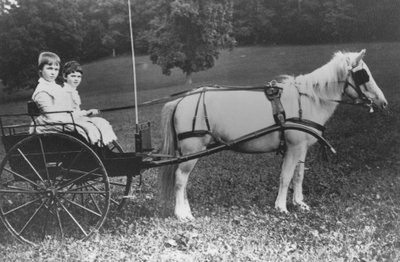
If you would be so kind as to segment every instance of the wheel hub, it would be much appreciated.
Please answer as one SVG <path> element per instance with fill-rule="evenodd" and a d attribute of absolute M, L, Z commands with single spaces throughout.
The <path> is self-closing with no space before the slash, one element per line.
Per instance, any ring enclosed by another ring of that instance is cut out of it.
<path fill-rule="evenodd" d="M 56 188 L 52 186 L 52 187 L 47 188 L 46 191 L 46 195 L 48 198 L 55 199 L 57 196 L 57 190 Z"/>

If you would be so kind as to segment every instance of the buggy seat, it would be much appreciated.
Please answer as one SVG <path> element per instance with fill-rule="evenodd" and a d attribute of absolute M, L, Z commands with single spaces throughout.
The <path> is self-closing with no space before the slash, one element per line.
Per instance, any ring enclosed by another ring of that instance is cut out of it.
<path fill-rule="evenodd" d="M 43 114 L 38 106 L 35 101 L 29 100 L 27 103 L 27 108 L 29 116 L 32 118 L 32 121 L 30 129 L 30 133 L 37 133 L 37 127 L 40 126 L 49 127 L 53 126 L 55 129 L 49 128 L 48 132 L 51 133 L 59 132 L 67 134 L 72 136 L 88 144 L 89 144 L 88 135 L 86 130 L 77 124 L 76 124 L 73 116 L 71 111 L 49 112 L 52 113 L 66 113 L 70 114 L 71 119 L 71 123 L 65 123 L 43 124 L 37 124 L 35 118 Z M 78 132 L 78 128 L 86 133 L 86 136 Z M 40 132 L 42 133 L 48 131 L 45 129 Z M 73 127 L 71 130 L 71 124 Z"/>

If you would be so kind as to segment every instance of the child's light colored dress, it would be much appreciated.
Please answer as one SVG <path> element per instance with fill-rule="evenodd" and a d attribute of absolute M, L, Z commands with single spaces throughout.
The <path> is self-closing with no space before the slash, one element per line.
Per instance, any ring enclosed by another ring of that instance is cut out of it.
<path fill-rule="evenodd" d="M 95 122 L 97 121 L 91 121 L 91 118 L 85 116 L 84 111 L 78 110 L 74 110 L 72 103 L 71 94 L 59 85 L 54 82 L 50 82 L 40 77 L 39 82 L 32 96 L 32 100 L 36 103 L 43 114 L 35 118 L 35 125 L 31 125 L 29 132 L 32 133 L 43 133 L 69 131 L 75 131 L 75 126 L 73 125 L 60 125 L 67 123 L 75 123 L 77 126 L 76 131 L 92 144 L 102 145 L 101 140 L 105 146 L 106 145 L 116 139 L 115 135 L 112 128 L 106 120 L 100 121 L 105 126 L 98 126 Z M 45 114 L 47 113 L 56 111 L 72 111 L 73 119 L 69 113 L 59 113 Z M 102 128 L 106 129 L 103 132 Z"/>
<path fill-rule="evenodd" d="M 79 118 L 95 125 L 100 131 L 102 140 L 104 145 L 106 145 L 117 139 L 112 127 L 108 121 L 103 118 L 99 117 L 88 117 L 89 112 L 85 110 L 81 110 L 80 106 L 81 104 L 81 99 L 78 91 L 67 83 L 65 83 L 63 88 L 67 93 L 70 99 L 71 105 L 74 115 L 79 116 Z"/>

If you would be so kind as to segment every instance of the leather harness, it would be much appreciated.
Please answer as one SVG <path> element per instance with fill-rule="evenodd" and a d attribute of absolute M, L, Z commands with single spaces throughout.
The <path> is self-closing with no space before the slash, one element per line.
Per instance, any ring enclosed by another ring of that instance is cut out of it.
<path fill-rule="evenodd" d="M 236 91 L 240 90 L 255 91 L 263 91 L 267 98 L 271 103 L 275 123 L 281 127 L 280 132 L 280 141 L 279 146 L 276 152 L 283 155 L 286 150 L 286 143 L 284 131 L 285 131 L 284 123 L 288 121 L 293 123 L 300 124 L 319 130 L 323 133 L 325 129 L 325 127 L 313 121 L 302 118 L 301 97 L 303 94 L 299 92 L 299 117 L 295 117 L 286 119 L 286 115 L 280 99 L 283 89 L 277 86 L 277 81 L 272 81 L 261 87 L 245 87 L 241 88 L 235 87 L 229 87 L 213 86 L 217 89 L 207 89 L 203 87 L 198 88 L 200 91 L 187 94 L 192 95 L 199 94 L 197 101 L 194 115 L 192 121 L 192 130 L 177 134 L 176 135 L 179 141 L 187 138 L 196 137 L 202 137 L 206 135 L 209 135 L 220 144 L 227 144 L 219 138 L 215 137 L 211 131 L 211 127 L 208 116 L 205 95 L 206 97 L 206 92 L 217 91 Z M 196 130 L 196 123 L 198 118 L 200 103 L 202 103 L 204 114 L 204 119 L 207 129 Z M 174 117 L 178 104 L 187 96 L 183 96 L 178 102 L 175 107 L 173 114 Z"/>
<path fill-rule="evenodd" d="M 205 135 L 209 135 L 215 139 L 218 143 L 227 144 L 223 141 L 212 134 L 208 118 L 205 100 L 205 95 L 206 91 L 234 91 L 243 90 L 250 91 L 263 90 L 267 98 L 271 103 L 275 123 L 280 126 L 280 142 L 277 150 L 277 154 L 284 154 L 286 150 L 286 141 L 284 135 L 285 128 L 284 125 L 285 122 L 290 122 L 303 125 L 320 131 L 323 138 L 325 127 L 311 120 L 303 119 L 303 112 L 301 102 L 301 96 L 309 96 L 305 93 L 303 93 L 296 87 L 298 94 L 298 104 L 299 108 L 298 113 L 299 116 L 286 119 L 286 115 L 280 99 L 283 89 L 277 86 L 277 82 L 274 80 L 261 87 L 237 87 L 227 86 L 229 87 L 213 86 L 217 88 L 207 90 L 204 86 L 199 93 L 195 91 L 187 95 L 192 95 L 200 93 L 197 103 L 195 113 L 192 124 L 192 130 L 178 134 L 177 135 L 178 140 L 181 140 L 192 137 L 201 137 Z M 350 71 L 350 74 L 354 81 L 354 85 L 350 83 L 348 79 L 345 82 L 343 93 L 345 94 L 346 89 L 350 87 L 353 88 L 362 102 L 358 103 L 353 98 L 353 103 L 350 103 L 337 100 L 329 100 L 333 102 L 355 105 L 367 106 L 372 113 L 373 101 L 366 96 L 361 90 L 360 86 L 365 85 L 369 80 L 369 75 L 364 68 L 357 70 L 357 67 L 353 67 Z M 207 130 L 195 130 L 195 129 L 199 106 L 201 99 L 203 103 L 204 116 Z M 178 104 L 185 96 L 177 103 L 174 112 L 174 116 Z"/>

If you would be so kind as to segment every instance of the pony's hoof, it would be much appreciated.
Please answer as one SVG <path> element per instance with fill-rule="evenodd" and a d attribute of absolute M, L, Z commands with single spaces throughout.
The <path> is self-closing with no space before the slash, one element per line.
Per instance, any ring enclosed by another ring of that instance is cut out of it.
<path fill-rule="evenodd" d="M 188 216 L 190 217 L 182 217 L 178 218 L 179 221 L 183 223 L 189 222 L 194 220 L 196 219 L 192 216 Z"/>
<path fill-rule="evenodd" d="M 195 220 L 195 219 L 192 214 L 181 215 L 175 214 L 175 215 L 178 220 L 178 221 L 183 222 L 187 222 Z"/>
<path fill-rule="evenodd" d="M 289 213 L 286 207 L 282 207 L 277 205 L 275 205 L 275 209 L 279 212 L 284 214 L 288 214 Z"/>
<path fill-rule="evenodd" d="M 294 202 L 293 204 L 298 207 L 303 211 L 310 211 L 310 209 L 309 204 L 308 206 L 305 202 L 301 201 L 299 202 Z"/>

